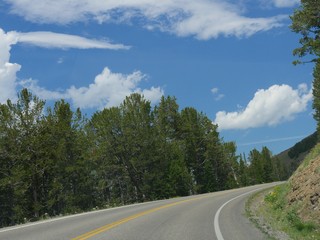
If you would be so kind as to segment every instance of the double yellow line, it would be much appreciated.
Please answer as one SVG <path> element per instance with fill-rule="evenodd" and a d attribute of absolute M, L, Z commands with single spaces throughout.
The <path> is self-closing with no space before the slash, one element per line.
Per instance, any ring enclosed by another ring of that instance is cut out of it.
<path fill-rule="evenodd" d="M 201 199 L 206 197 L 208 196 L 201 196 L 203 197 L 194 198 L 168 204 L 158 207 L 145 211 L 138 213 L 109 224 L 105 225 L 101 227 L 88 232 L 81 235 L 72 239 L 73 240 L 85 240 L 90 238 L 96 235 L 109 230 L 115 227 L 145 215 L 164 209 L 178 205 L 184 203 L 192 201 Z"/>

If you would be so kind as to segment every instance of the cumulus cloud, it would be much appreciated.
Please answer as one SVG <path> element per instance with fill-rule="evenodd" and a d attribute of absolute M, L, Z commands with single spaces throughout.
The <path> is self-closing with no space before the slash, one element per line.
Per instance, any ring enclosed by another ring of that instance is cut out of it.
<path fill-rule="evenodd" d="M 222 35 L 227 36 L 245 37 L 250 36 L 260 31 L 266 31 L 281 26 L 284 19 L 288 19 L 287 16 L 280 15 L 269 17 L 258 18 L 245 16 L 242 7 L 228 1 L 216 0 L 199 0 L 195 1 L 187 0 L 126 0 L 122 1 L 114 0 L 103 1 L 99 0 L 57 0 L 53 1 L 49 0 L 5 0 L 10 6 L 10 12 L 19 15 L 32 22 L 43 23 L 68 24 L 81 21 L 96 21 L 100 24 L 106 22 L 127 22 L 137 18 L 147 29 L 159 29 L 166 32 L 170 32 L 179 36 L 195 36 L 196 38 L 205 40 L 212 38 L 216 38 Z M 280 4 L 280 0 L 276 1 Z"/>
<path fill-rule="evenodd" d="M 14 102 L 17 98 L 17 87 L 27 87 L 39 97 L 46 100 L 51 100 L 66 99 L 71 100 L 76 107 L 89 108 L 100 108 L 118 105 L 122 102 L 124 98 L 134 92 L 143 94 L 149 100 L 154 103 L 160 99 L 164 92 L 161 87 L 152 87 L 149 89 L 142 89 L 138 86 L 145 77 L 141 72 L 137 71 L 131 74 L 127 75 L 119 73 L 113 73 L 106 67 L 101 73 L 96 76 L 93 83 L 86 87 L 78 87 L 73 86 L 66 90 L 62 91 L 51 91 L 40 86 L 36 80 L 30 79 L 17 81 L 16 73 L 20 70 L 21 66 L 15 63 L 10 63 L 10 54 L 11 46 L 20 42 L 26 43 L 43 47 L 74 48 L 97 48 L 110 49 L 127 48 L 122 45 L 114 45 L 104 42 L 82 38 L 77 36 L 44 32 L 26 33 L 20 33 L 13 31 L 6 33 L 0 27 L 0 103 L 3 103 L 10 99 Z M 49 39 L 53 40 L 50 43 Z M 63 39 L 58 39 L 60 37 Z"/>
<path fill-rule="evenodd" d="M 18 84 L 24 88 L 27 88 L 37 95 L 40 99 L 51 100 L 55 100 L 66 99 L 70 97 L 64 92 L 62 91 L 51 91 L 39 86 L 37 80 L 29 79 L 24 79 L 26 80 L 21 80 Z"/>
<path fill-rule="evenodd" d="M 164 95 L 164 90 L 160 87 L 151 87 L 150 89 L 146 89 L 140 90 L 142 89 L 137 89 L 135 92 L 142 94 L 143 96 L 153 104 L 158 103 L 163 95 Z"/>
<path fill-rule="evenodd" d="M 133 93 L 140 93 L 153 103 L 158 102 L 164 93 L 160 87 L 152 87 L 149 89 L 145 89 L 141 90 L 138 86 L 145 77 L 141 72 L 137 71 L 127 75 L 119 73 L 112 73 L 109 68 L 106 67 L 100 74 L 96 76 L 93 83 L 86 87 L 78 87 L 72 86 L 68 89 L 64 91 L 50 91 L 43 88 L 38 85 L 37 81 L 31 80 L 23 81 L 22 85 L 28 88 L 38 96 L 44 99 L 57 100 L 61 98 L 71 100 L 74 106 L 82 108 L 96 108 L 101 109 L 105 107 L 118 106 L 125 98 L 125 97 Z"/>
<path fill-rule="evenodd" d="M 120 44 L 112 44 L 106 41 L 102 41 L 89 39 L 74 35 L 62 34 L 50 32 L 34 32 L 24 33 L 12 31 L 6 33 L 0 27 L 0 103 L 4 103 L 9 99 L 14 100 L 18 99 L 17 98 L 16 88 L 18 84 L 17 79 L 17 72 L 21 69 L 21 65 L 14 63 L 10 63 L 10 51 L 12 46 L 19 43 L 23 43 L 37 46 L 41 47 L 52 48 L 64 48 L 62 49 L 73 48 L 86 49 L 90 48 L 111 49 L 115 50 L 122 49 L 127 49 L 130 47 Z"/>
<path fill-rule="evenodd" d="M 16 81 L 16 73 L 20 70 L 21 66 L 18 64 L 9 62 L 10 58 L 10 54 L 11 46 L 17 42 L 17 40 L 14 34 L 8 33 L 7 35 L 0 27 L 0 103 L 4 103 L 5 102 L 9 99 L 15 100 L 17 98 L 16 89 L 17 82 Z"/>
<path fill-rule="evenodd" d="M 293 120 L 297 114 L 306 110 L 308 104 L 312 99 L 312 90 L 309 91 L 306 84 L 300 84 L 297 89 L 293 89 L 290 85 L 274 85 L 265 90 L 261 89 L 257 91 L 252 99 L 244 110 L 233 112 L 229 112 L 221 111 L 216 114 L 215 123 L 218 124 L 220 130 L 235 129 L 245 129 L 266 126 L 274 126 L 286 121 Z"/>

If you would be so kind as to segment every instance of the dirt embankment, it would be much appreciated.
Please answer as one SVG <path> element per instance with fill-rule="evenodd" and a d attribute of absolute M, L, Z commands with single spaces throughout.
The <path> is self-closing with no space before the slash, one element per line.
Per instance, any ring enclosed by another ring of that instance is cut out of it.
<path fill-rule="evenodd" d="M 320 225 L 320 156 L 318 156 L 311 160 L 306 164 L 302 163 L 302 164 L 290 179 L 289 182 L 291 189 L 287 197 L 288 201 L 290 205 L 295 204 L 300 207 L 296 210 L 303 221 L 312 221 Z"/>

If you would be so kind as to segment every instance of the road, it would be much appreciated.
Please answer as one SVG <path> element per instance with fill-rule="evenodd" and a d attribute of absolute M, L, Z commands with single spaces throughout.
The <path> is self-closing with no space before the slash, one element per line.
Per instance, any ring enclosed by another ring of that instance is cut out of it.
<path fill-rule="evenodd" d="M 47 240 L 58 239 L 65 239 L 82 240 L 86 239 L 95 240 L 99 239 L 108 240 L 207 240 L 215 239 L 218 240 L 244 240 L 255 239 L 253 240 L 265 239 L 264 235 L 254 227 L 244 215 L 244 205 L 247 198 L 255 191 L 273 186 L 279 183 L 272 183 L 225 191 L 179 198 L 143 203 L 75 215 L 27 224 L 9 228 L 0 229 L 0 239 L 3 240 L 32 240 L 43 239 Z"/>

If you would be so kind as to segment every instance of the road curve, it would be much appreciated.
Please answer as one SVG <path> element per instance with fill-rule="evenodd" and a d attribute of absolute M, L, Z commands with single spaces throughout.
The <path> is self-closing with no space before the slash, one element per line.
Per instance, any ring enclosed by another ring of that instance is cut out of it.
<path fill-rule="evenodd" d="M 36 240 L 41 239 L 51 240 L 55 239 L 92 240 L 100 239 L 107 240 L 182 240 L 207 240 L 211 239 L 222 240 L 244 240 L 255 239 L 253 240 L 265 239 L 264 235 L 254 227 L 244 215 L 244 204 L 250 193 L 273 186 L 280 183 L 258 185 L 239 189 L 192 196 L 144 203 L 86 213 L 21 225 L 14 227 L 0 229 L 0 240 Z"/>

